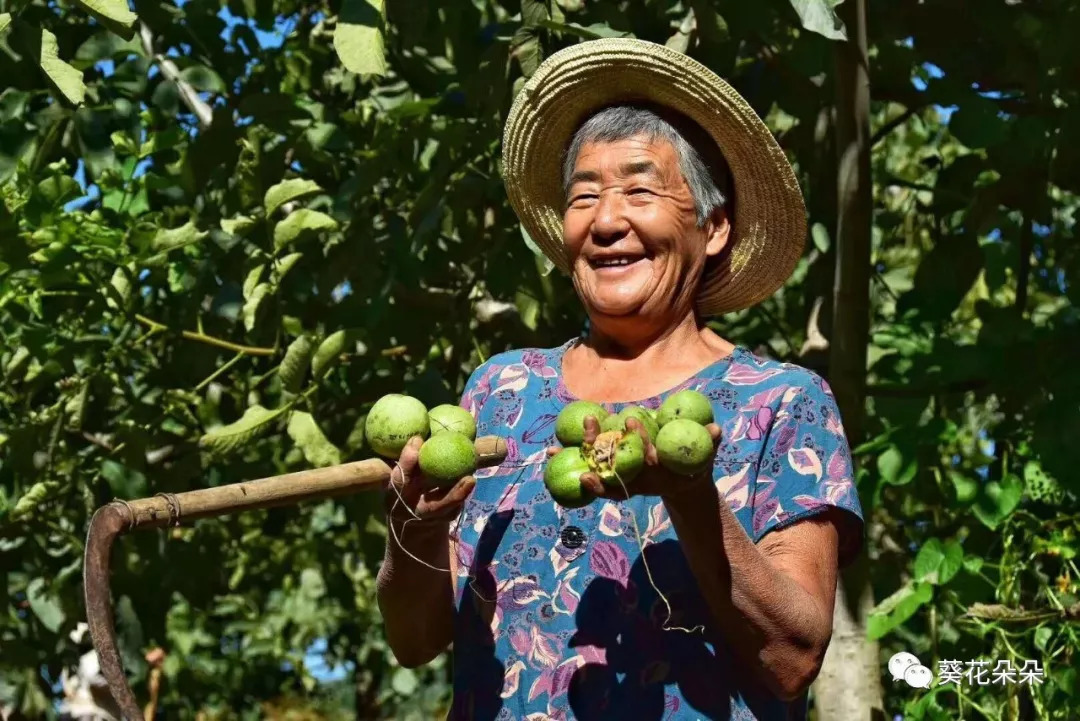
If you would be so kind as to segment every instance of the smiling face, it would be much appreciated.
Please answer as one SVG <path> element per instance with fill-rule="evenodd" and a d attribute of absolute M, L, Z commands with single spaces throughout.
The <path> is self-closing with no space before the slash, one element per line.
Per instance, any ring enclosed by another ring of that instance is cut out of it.
<path fill-rule="evenodd" d="M 598 323 L 633 318 L 670 322 L 692 310 L 697 288 L 708 257 L 718 254 L 727 242 L 730 226 L 721 210 L 699 228 L 694 198 L 683 176 L 676 150 L 667 142 L 638 136 L 619 141 L 586 143 L 580 150 L 570 180 L 564 222 L 564 239 L 572 265 L 573 282 L 592 319 Z"/>

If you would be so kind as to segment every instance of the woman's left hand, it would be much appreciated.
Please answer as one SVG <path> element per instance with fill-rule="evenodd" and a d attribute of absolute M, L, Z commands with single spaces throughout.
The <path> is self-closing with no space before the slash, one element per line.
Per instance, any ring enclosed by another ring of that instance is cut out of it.
<path fill-rule="evenodd" d="M 645 466 L 634 479 L 623 486 L 619 484 L 613 486 L 605 485 L 595 473 L 589 472 L 581 476 L 582 485 L 598 498 L 624 500 L 633 496 L 646 495 L 666 497 L 673 497 L 688 491 L 697 491 L 712 485 L 712 462 L 701 475 L 690 477 L 674 473 L 663 466 L 659 461 L 657 450 L 639 419 L 631 418 L 626 421 L 626 430 L 638 432 L 643 439 L 645 451 Z M 594 416 L 588 416 L 584 422 L 584 444 L 593 444 L 600 432 L 600 424 Z M 712 438 L 714 458 L 721 436 L 721 429 L 716 423 L 705 426 Z M 555 455 L 563 449 L 551 446 L 547 451 L 549 457 Z"/>

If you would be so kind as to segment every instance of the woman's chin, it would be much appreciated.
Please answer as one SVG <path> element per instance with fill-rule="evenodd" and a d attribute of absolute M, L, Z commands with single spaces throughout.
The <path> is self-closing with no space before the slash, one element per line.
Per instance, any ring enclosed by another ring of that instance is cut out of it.
<path fill-rule="evenodd" d="M 599 294 L 590 299 L 590 310 L 601 315 L 609 317 L 623 317 L 637 315 L 641 310 L 647 296 L 630 295 L 613 295 Z"/>

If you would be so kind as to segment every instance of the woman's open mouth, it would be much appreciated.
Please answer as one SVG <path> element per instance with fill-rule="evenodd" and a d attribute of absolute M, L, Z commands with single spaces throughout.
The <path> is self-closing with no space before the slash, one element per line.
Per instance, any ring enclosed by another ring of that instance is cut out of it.
<path fill-rule="evenodd" d="M 646 259 L 644 255 L 611 255 L 613 256 L 595 257 L 589 259 L 589 264 L 592 269 L 597 270 L 617 270 L 626 269 Z"/>

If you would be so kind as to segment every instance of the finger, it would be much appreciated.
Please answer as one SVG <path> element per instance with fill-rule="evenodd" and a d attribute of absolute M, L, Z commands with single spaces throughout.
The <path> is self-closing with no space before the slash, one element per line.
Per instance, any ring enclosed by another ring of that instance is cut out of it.
<path fill-rule="evenodd" d="M 552 457 L 558 454 L 562 449 L 558 447 L 549 447 L 545 450 L 548 457 Z"/>
<path fill-rule="evenodd" d="M 465 501 L 472 492 L 476 484 L 476 479 L 472 476 L 466 476 L 460 480 L 448 491 L 440 502 L 441 506 L 457 506 L 465 502 Z"/>
<path fill-rule="evenodd" d="M 658 452 L 655 446 L 650 443 L 650 444 L 646 446 L 645 458 L 648 465 L 655 466 L 659 464 Z"/>
<path fill-rule="evenodd" d="M 652 446 L 652 441 L 648 433 L 643 424 L 639 419 L 631 417 L 627 420 L 625 425 L 628 430 L 635 431 L 640 435 L 645 446 L 646 454 L 648 454 L 648 449 Z"/>
<path fill-rule="evenodd" d="M 587 416 L 584 421 L 584 443 L 590 444 L 594 443 L 600 431 L 600 425 L 597 419 L 593 416 Z"/>
<path fill-rule="evenodd" d="M 722 435 L 721 430 L 719 425 L 715 423 L 709 423 L 706 427 L 714 443 L 718 443 Z"/>
<path fill-rule="evenodd" d="M 605 487 L 596 474 L 589 472 L 582 474 L 580 479 L 581 484 L 592 494 L 598 496 L 603 495 L 605 491 Z"/>
<path fill-rule="evenodd" d="M 423 439 L 418 435 L 408 440 L 399 457 L 398 465 L 402 470 L 406 478 L 410 477 L 417 468 L 418 464 L 419 450 L 423 443 Z"/>
<path fill-rule="evenodd" d="M 399 496 L 402 501 L 411 507 L 415 506 L 423 492 L 423 481 L 418 466 L 419 449 L 424 441 L 418 436 L 409 440 L 401 452 L 398 462 L 393 469 L 391 475 L 391 484 L 396 488 L 388 489 L 391 496 Z"/>

